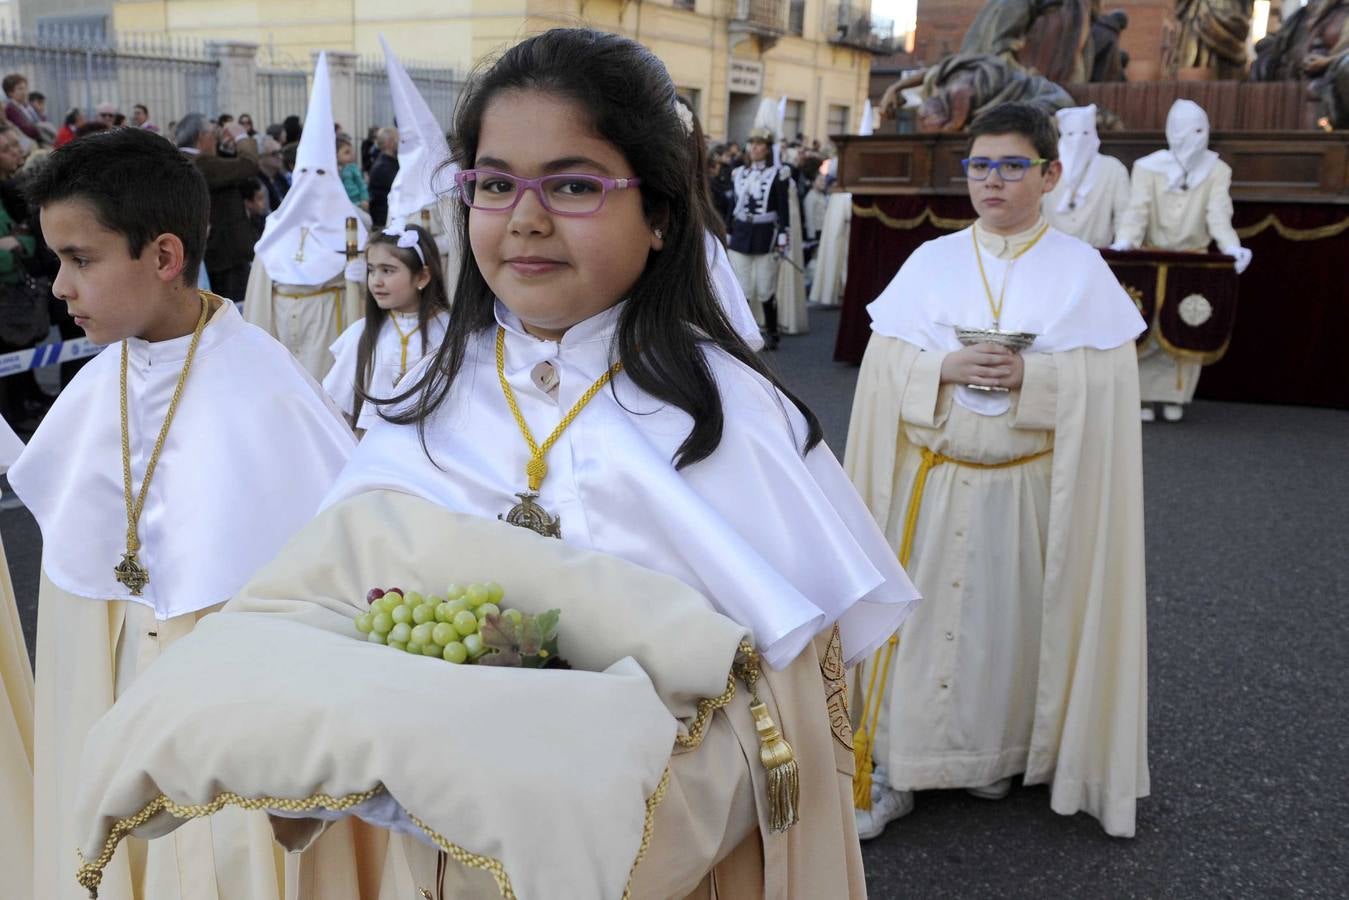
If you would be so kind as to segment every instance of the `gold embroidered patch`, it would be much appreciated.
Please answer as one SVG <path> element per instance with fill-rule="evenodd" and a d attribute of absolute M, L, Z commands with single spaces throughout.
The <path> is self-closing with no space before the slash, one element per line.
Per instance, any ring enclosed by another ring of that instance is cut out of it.
<path fill-rule="evenodd" d="M 833 735 L 850 753 L 853 749 L 853 738 L 848 701 L 848 689 L 842 651 L 839 627 L 835 625 L 830 636 L 824 655 L 819 663 L 826 690 L 826 703 Z"/>

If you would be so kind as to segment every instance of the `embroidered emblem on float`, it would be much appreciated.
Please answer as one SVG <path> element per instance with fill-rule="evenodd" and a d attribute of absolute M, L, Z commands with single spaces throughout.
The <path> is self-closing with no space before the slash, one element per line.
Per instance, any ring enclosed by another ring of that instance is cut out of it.
<path fill-rule="evenodd" d="M 1212 317 L 1214 311 L 1211 303 L 1200 294 L 1191 294 L 1183 299 L 1180 303 L 1178 309 L 1180 317 L 1185 324 L 1195 328 L 1209 321 Z"/>

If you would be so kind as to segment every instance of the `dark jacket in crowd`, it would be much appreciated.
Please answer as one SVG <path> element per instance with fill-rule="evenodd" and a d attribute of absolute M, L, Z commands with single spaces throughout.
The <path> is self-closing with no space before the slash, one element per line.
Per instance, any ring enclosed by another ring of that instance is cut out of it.
<path fill-rule="evenodd" d="M 399 168 L 398 157 L 380 153 L 370 168 L 369 185 L 370 203 L 369 210 L 374 226 L 386 225 L 388 210 L 388 195 Z"/>
<path fill-rule="evenodd" d="M 252 138 L 245 138 L 237 142 L 237 156 L 230 158 L 200 155 L 194 157 L 195 163 L 204 176 L 211 194 L 210 229 L 205 252 L 205 264 L 208 272 L 224 270 L 247 264 L 252 260 L 254 239 L 239 187 L 242 182 L 260 174 L 256 144 Z"/>

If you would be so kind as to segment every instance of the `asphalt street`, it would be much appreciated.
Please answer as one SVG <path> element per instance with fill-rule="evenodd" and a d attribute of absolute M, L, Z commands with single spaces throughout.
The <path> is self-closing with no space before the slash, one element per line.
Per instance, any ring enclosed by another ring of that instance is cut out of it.
<path fill-rule="evenodd" d="M 1349 512 L 1349 414 L 1336 410 L 1199 402 L 1182 423 L 1149 425 L 1144 433 L 1148 560 L 1149 722 L 1152 796 L 1140 802 L 1135 839 L 1111 839 L 1086 815 L 1064 818 L 1050 812 L 1046 788 L 1018 788 L 1003 802 L 979 801 L 960 792 L 920 793 L 915 812 L 863 847 L 872 898 L 1058 898 L 1342 897 L 1349 893 L 1349 658 Z M 830 361 L 838 313 L 811 309 L 811 334 L 784 338 L 780 351 L 767 356 L 786 381 L 821 417 L 830 444 L 841 457 L 857 369 Z M 0 529 L 31 648 L 41 539 L 30 516 L 20 507 L 0 511 Z"/>

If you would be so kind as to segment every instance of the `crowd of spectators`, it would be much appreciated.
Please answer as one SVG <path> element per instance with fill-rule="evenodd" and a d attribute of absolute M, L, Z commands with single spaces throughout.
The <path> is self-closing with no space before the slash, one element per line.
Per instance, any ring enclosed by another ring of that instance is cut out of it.
<path fill-rule="evenodd" d="M 87 134 L 111 128 L 133 127 L 161 134 L 193 158 L 211 190 L 210 228 L 202 279 L 203 286 L 231 299 L 243 300 L 255 245 L 270 213 L 279 207 L 289 190 L 302 128 L 301 118 L 292 115 L 259 131 L 250 113 L 207 115 L 195 112 L 160 128 L 147 104 L 135 103 L 127 114 L 113 103 L 99 103 L 89 112 L 78 107 L 49 115 L 43 93 L 30 89 L 27 77 L 16 73 L 3 76 L 4 114 L 0 122 L 0 354 L 29 348 L 59 337 L 63 340 L 81 337 L 83 333 L 65 311 L 65 304 L 50 296 L 50 283 L 60 265 L 42 239 L 40 222 L 23 203 L 20 185 L 28 173 L 42 165 L 47 153 Z M 389 191 L 397 171 L 397 130 L 372 128 L 359 144 L 338 127 L 334 136 L 342 179 L 350 198 L 374 228 L 385 224 Z M 0 378 L 0 414 L 19 432 L 31 431 L 49 404 L 55 382 L 40 384 L 31 370 Z M 64 385 L 84 361 L 76 360 L 61 365 L 60 384 Z"/>

